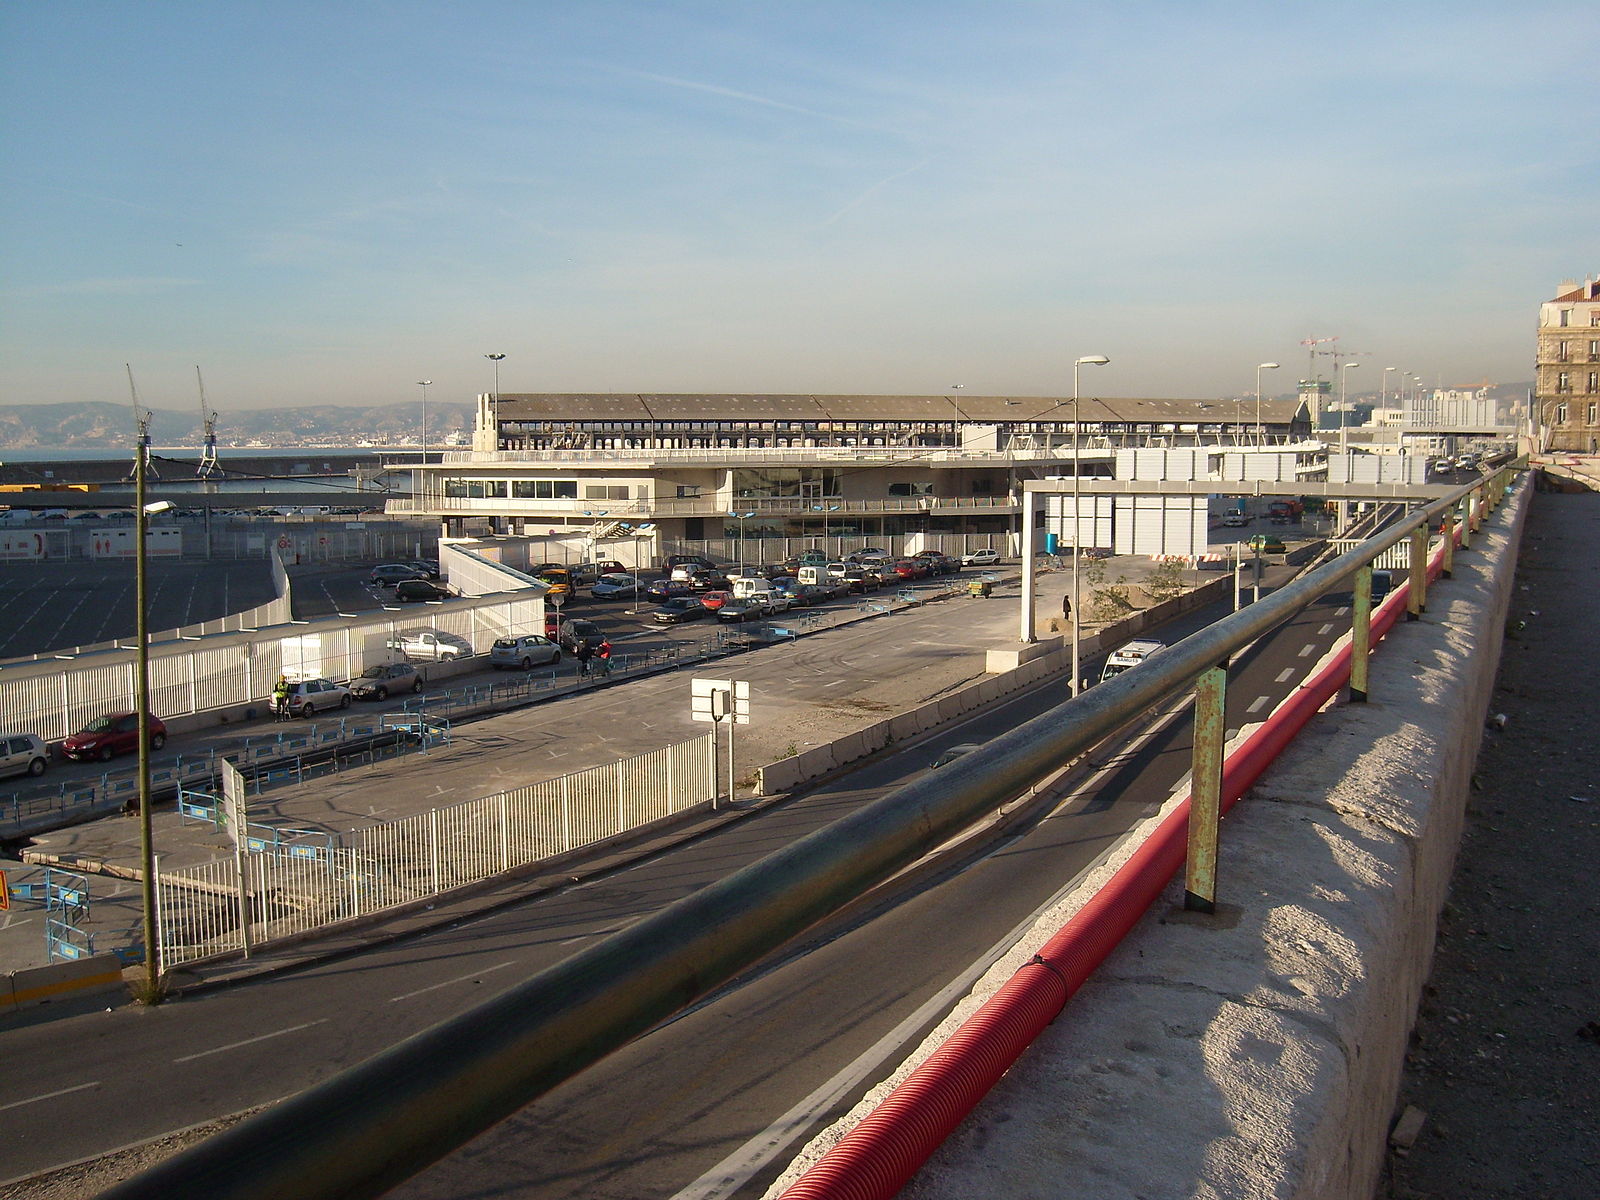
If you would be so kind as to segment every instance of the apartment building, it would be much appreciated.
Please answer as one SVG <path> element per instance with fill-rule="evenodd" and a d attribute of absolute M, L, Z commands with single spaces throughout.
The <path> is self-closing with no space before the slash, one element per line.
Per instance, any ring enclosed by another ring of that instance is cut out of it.
<path fill-rule="evenodd" d="M 1535 405 L 1545 450 L 1600 453 L 1600 277 L 1580 283 L 1565 281 L 1555 297 L 1540 306 L 1536 355 Z"/>

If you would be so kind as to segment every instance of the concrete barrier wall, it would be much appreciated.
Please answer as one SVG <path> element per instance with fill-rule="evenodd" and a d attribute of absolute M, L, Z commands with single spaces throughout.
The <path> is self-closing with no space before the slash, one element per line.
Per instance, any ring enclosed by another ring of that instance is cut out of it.
<path fill-rule="evenodd" d="M 90 995 L 124 988 L 120 959 L 109 954 L 6 973 L 0 979 L 0 1014 L 74 996 Z"/>

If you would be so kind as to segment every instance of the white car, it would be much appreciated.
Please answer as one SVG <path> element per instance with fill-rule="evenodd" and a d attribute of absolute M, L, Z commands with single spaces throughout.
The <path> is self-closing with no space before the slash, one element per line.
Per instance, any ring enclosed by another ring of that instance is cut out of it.
<path fill-rule="evenodd" d="M 1223 527 L 1246 527 L 1250 522 L 1250 515 L 1237 511 L 1230 511 L 1224 515 L 1222 523 Z"/>
<path fill-rule="evenodd" d="M 983 548 L 962 556 L 961 561 L 963 566 L 974 566 L 983 567 L 996 565 L 1002 560 L 999 551 L 993 548 Z"/>

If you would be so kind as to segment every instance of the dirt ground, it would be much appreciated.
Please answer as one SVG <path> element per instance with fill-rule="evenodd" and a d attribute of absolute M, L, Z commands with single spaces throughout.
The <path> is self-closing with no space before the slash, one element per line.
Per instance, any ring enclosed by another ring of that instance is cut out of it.
<path fill-rule="evenodd" d="M 1600 614 L 1600 494 L 1536 494 L 1526 530 L 1503 654 L 1450 898 L 1441 921 L 1435 963 L 1408 1057 L 1397 1116 L 1415 1110 L 1397 1129 L 1400 1139 L 1421 1118 L 1413 1146 L 1392 1150 L 1384 1200 L 1591 1199 L 1600 1195 L 1600 891 L 1600 678 L 1596 660 Z"/>

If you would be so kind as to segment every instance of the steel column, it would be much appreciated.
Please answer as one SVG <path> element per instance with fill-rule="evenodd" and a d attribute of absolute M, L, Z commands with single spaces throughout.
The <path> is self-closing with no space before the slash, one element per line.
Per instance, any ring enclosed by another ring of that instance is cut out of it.
<path fill-rule="evenodd" d="M 1216 906 L 1216 877 L 1225 735 L 1226 667 L 1220 666 L 1205 671 L 1196 681 L 1194 696 L 1193 743 L 1184 906 L 1187 910 L 1213 914 Z"/>

